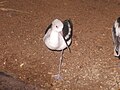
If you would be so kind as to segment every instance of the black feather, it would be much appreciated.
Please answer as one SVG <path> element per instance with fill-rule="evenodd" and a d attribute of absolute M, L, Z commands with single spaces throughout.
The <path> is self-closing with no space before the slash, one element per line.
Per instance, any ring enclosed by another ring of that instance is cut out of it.
<path fill-rule="evenodd" d="M 45 35 L 47 33 L 50 28 L 51 28 L 52 24 L 50 24 L 47 28 L 45 32 Z"/>
<path fill-rule="evenodd" d="M 116 29 L 113 25 L 112 33 L 114 41 L 116 40 Z"/>
<path fill-rule="evenodd" d="M 119 23 L 118 27 L 120 27 L 120 17 L 118 17 L 117 19 L 118 25 Z"/>

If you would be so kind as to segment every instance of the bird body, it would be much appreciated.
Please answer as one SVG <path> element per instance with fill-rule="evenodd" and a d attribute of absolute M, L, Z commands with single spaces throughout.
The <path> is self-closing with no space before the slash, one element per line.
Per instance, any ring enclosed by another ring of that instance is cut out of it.
<path fill-rule="evenodd" d="M 119 59 L 120 57 L 120 17 L 118 18 L 117 19 L 114 24 L 113 27 L 112 34 L 114 47 L 114 56 L 118 57 Z"/>
<path fill-rule="evenodd" d="M 61 54 L 59 66 L 59 71 L 57 75 L 55 75 L 55 78 L 59 80 L 60 78 L 61 80 L 60 71 L 61 66 L 63 59 L 63 52 L 67 47 L 70 51 L 69 45 L 70 47 L 72 40 L 72 31 L 73 27 L 71 22 L 72 21 L 68 20 L 63 21 L 63 22 L 57 19 L 56 19 L 52 22 L 53 23 L 49 25 L 45 32 L 45 34 L 43 38 L 43 42 L 44 41 L 46 46 L 51 50 L 57 51 L 61 51 Z"/>
<path fill-rule="evenodd" d="M 67 47 L 67 46 L 62 36 L 62 34 L 54 31 L 51 31 L 49 37 L 46 37 L 44 38 L 46 46 L 50 49 L 53 50 L 61 50 Z M 71 40 L 68 42 L 69 45 Z M 46 35 L 48 35 L 47 33 Z"/>
<path fill-rule="evenodd" d="M 63 24 L 60 20 L 56 19 L 52 22 L 52 25 L 49 25 L 49 28 L 47 28 L 45 35 L 43 39 L 43 40 L 48 48 L 52 50 L 62 50 L 68 47 L 69 47 L 70 43 L 71 45 L 72 39 L 71 41 L 72 37 L 69 35 L 73 34 L 70 32 L 73 30 L 70 30 L 71 28 L 69 24 L 69 22 L 67 22 L 68 24 L 65 25 L 69 25 L 68 30 L 67 32 L 66 29 L 63 28 L 67 26 L 64 26 L 64 22 Z"/>

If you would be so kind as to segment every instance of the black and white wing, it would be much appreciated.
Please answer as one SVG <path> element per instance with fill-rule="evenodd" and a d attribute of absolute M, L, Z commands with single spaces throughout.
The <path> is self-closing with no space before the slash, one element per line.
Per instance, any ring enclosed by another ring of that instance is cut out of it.
<path fill-rule="evenodd" d="M 70 45 L 69 43 L 69 46 L 67 42 L 71 39 L 72 39 L 73 29 L 73 25 L 71 21 L 72 20 L 65 20 L 63 23 L 64 27 L 63 28 L 63 37 L 68 48 Z M 70 48 L 69 49 L 70 51 Z"/>

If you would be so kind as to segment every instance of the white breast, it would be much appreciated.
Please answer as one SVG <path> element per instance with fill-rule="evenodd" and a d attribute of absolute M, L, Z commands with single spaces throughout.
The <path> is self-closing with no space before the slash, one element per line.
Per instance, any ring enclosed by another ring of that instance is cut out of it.
<path fill-rule="evenodd" d="M 119 36 L 120 38 L 120 29 L 119 24 L 116 19 L 115 24 L 115 26 L 114 24 L 116 31 L 116 36 Z"/>
<path fill-rule="evenodd" d="M 48 31 L 50 32 L 47 32 L 43 39 L 43 40 L 48 48 L 54 50 L 61 50 L 66 48 L 67 46 L 64 40 L 62 35 L 59 33 L 52 31 Z M 70 44 L 71 40 L 67 43 Z"/>

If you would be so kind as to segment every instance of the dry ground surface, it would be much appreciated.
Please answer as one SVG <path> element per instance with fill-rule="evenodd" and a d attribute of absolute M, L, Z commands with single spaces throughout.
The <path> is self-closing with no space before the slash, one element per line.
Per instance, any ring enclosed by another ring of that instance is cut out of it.
<path fill-rule="evenodd" d="M 113 56 L 113 45 L 111 33 L 113 23 L 116 18 L 120 16 L 120 0 L 1 0 L 0 3 L 0 71 L 14 74 L 16 76 L 23 81 L 27 83 L 43 89 L 44 90 L 120 90 L 120 60 Z M 58 66 L 59 62 L 60 52 L 54 52 L 49 50 L 44 44 L 43 39 L 44 33 L 47 27 L 55 18 L 62 20 L 66 19 L 71 18 L 74 26 L 73 37 L 73 41 L 71 47 L 71 53 L 67 50 L 65 50 L 61 73 L 63 80 L 57 81 L 53 77 L 58 71 Z"/>

